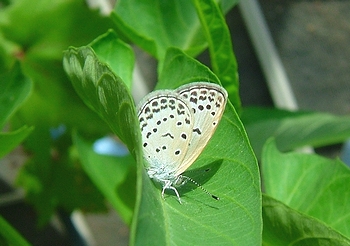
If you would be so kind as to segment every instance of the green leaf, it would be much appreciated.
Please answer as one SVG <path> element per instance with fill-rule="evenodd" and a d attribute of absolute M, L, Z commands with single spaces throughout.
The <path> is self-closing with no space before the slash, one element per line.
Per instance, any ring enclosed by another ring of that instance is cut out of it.
<path fill-rule="evenodd" d="M 343 245 L 345 246 L 350 244 L 350 240 L 318 220 L 303 214 L 264 194 L 263 199 L 263 219 L 264 223 L 263 232 L 263 245 L 306 245 L 310 246 L 317 245 Z"/>
<path fill-rule="evenodd" d="M 109 65 L 114 74 L 117 74 L 127 86 L 130 91 L 131 89 L 133 68 L 134 64 L 134 54 L 131 48 L 126 44 L 119 39 L 118 38 L 114 31 L 110 30 L 93 41 L 90 45 L 95 52 L 99 60 Z"/>
<path fill-rule="evenodd" d="M 172 47 L 177 47 L 182 49 L 191 54 L 197 54 L 205 48 L 206 44 L 202 34 L 196 13 L 191 1 L 185 0 L 175 0 L 166 1 L 158 0 L 154 1 L 144 0 L 121 0 L 116 3 L 114 10 L 110 16 L 119 30 L 136 44 L 161 60 L 163 59 L 167 48 Z M 142 15 L 142 21 L 139 20 Z"/>
<path fill-rule="evenodd" d="M 30 246 L 31 244 L 26 241 L 2 216 L 0 216 L 0 244 L 3 245 L 22 246 Z"/>
<path fill-rule="evenodd" d="M 214 72 L 218 77 L 225 88 L 228 92 L 231 101 L 235 107 L 236 111 L 240 112 L 241 108 L 241 105 L 239 93 L 238 68 L 235 56 L 233 52 L 232 43 L 229 30 L 226 24 L 225 19 L 219 7 L 214 0 L 192 0 L 192 1 L 196 7 L 197 13 L 201 22 L 207 42 L 209 43 L 209 49 L 211 60 L 212 68 Z"/>
<path fill-rule="evenodd" d="M 176 47 L 182 49 L 187 53 L 194 56 L 203 51 L 207 46 L 207 42 L 204 35 L 195 9 L 191 1 L 185 0 L 169 0 L 165 1 L 159 0 L 154 1 L 146 0 L 121 0 L 116 3 L 114 10 L 110 16 L 114 22 L 119 33 L 124 35 L 133 42 L 157 58 L 162 61 L 164 58 L 166 51 L 169 47 Z M 226 0 L 223 4 L 224 11 L 227 12 L 238 1 Z M 142 21 L 139 20 L 142 15 Z"/>
<path fill-rule="evenodd" d="M 350 191 L 349 187 L 350 181 L 350 169 L 340 161 L 327 159 L 313 154 L 293 153 L 283 154 L 278 151 L 274 143 L 271 139 L 264 147 L 262 161 L 262 172 L 266 193 L 274 198 L 283 202 L 292 208 L 322 221 L 327 225 L 340 232 L 345 236 L 350 237 L 350 229 L 348 225 L 350 224 Z"/>
<path fill-rule="evenodd" d="M 131 235 L 131 245 L 154 245 L 154 241 L 161 245 L 214 245 L 220 241 L 220 245 L 261 245 L 261 196 L 259 174 L 255 157 L 250 146 L 243 127 L 231 103 L 228 102 L 224 115 L 214 135 L 198 159 L 185 174 L 202 184 L 205 189 L 220 197 L 219 201 L 213 199 L 193 184 L 189 182 L 178 188 L 183 204 L 179 203 L 175 194 L 170 191 L 165 193 L 165 199 L 162 199 L 161 190 L 158 184 L 153 183 L 144 170 L 142 174 L 142 195 L 140 203 L 136 206 Z M 215 77 L 208 69 L 204 69 L 204 66 L 178 50 L 172 48 L 167 54 L 158 88 L 173 88 L 188 79 L 193 78 L 197 81 Z"/>
<path fill-rule="evenodd" d="M 19 63 L 15 63 L 12 69 L 3 74 L 0 74 L 0 82 L 1 80 L 0 87 L 0 127 L 2 128 L 11 116 L 23 103 L 27 98 L 31 92 L 32 84 L 30 80 L 25 76 L 23 74 L 20 67 Z"/>
<path fill-rule="evenodd" d="M 74 134 L 74 143 L 77 148 L 82 165 L 85 171 L 94 183 L 109 201 L 118 212 L 121 217 L 127 224 L 131 223 L 132 216 L 135 202 L 135 189 L 136 177 L 135 162 L 133 158 L 129 155 L 122 157 L 106 156 L 100 155 L 93 151 L 91 143 L 81 138 L 78 134 Z"/>
<path fill-rule="evenodd" d="M 238 112 L 241 106 L 238 87 L 239 87 L 237 67 L 237 63 L 234 55 L 229 31 L 219 6 L 212 0 L 196 0 L 190 1 L 184 0 L 170 1 L 128 0 L 122 0 L 117 2 L 114 11 L 111 16 L 114 21 L 119 32 L 150 53 L 159 59 L 161 65 L 168 48 L 172 47 L 176 47 L 193 56 L 198 54 L 206 48 L 208 41 L 213 69 L 230 95 L 230 99 Z M 226 11 L 234 5 L 238 1 L 224 1 L 223 5 Z M 139 21 L 139 16 L 142 16 L 143 21 Z"/>
<path fill-rule="evenodd" d="M 267 139 L 272 136 L 276 139 L 276 143 L 280 150 L 284 151 L 308 145 L 315 147 L 319 147 L 342 142 L 350 137 L 350 116 L 337 116 L 325 113 L 307 112 L 292 112 L 283 110 L 264 108 L 245 108 L 241 118 L 245 126 L 253 148 L 258 158 L 260 158 L 262 148 Z"/>
<path fill-rule="evenodd" d="M 134 103 L 127 87 L 120 77 L 116 76 L 106 63 L 100 62 L 91 47 L 87 47 L 75 48 L 71 47 L 65 54 L 64 59 L 64 66 L 66 71 L 72 82 L 74 87 L 79 95 L 87 105 L 97 113 L 109 125 L 112 130 L 128 147 L 133 156 L 137 158 L 141 156 L 141 152 L 138 140 L 139 138 L 139 124 L 136 115 Z"/>
<path fill-rule="evenodd" d="M 33 128 L 34 127 L 29 127 L 25 126 L 15 131 L 4 133 L 0 133 L 0 158 L 7 154 L 17 146 L 32 132 Z"/>

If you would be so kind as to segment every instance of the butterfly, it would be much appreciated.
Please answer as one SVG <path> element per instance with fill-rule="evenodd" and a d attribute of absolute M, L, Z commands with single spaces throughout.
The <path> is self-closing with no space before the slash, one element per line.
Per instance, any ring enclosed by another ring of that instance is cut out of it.
<path fill-rule="evenodd" d="M 227 93 L 224 88 L 216 84 L 205 82 L 194 82 L 182 86 L 174 90 L 158 90 L 150 93 L 141 101 L 138 107 L 138 117 L 140 125 L 144 158 L 148 164 L 146 170 L 149 177 L 162 184 L 162 195 L 163 199 L 166 188 L 174 191 L 180 203 L 181 203 L 180 195 L 176 188 L 190 180 L 200 187 L 214 198 L 218 200 L 219 198 L 211 194 L 190 178 L 181 174 L 192 165 L 201 153 L 214 133 L 222 117 L 227 101 Z"/>

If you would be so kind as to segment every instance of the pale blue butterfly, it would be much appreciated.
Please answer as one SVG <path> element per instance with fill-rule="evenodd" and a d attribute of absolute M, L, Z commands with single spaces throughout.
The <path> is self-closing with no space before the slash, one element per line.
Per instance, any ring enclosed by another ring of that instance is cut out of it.
<path fill-rule="evenodd" d="M 194 82 L 180 87 L 175 90 L 160 90 L 152 92 L 145 97 L 140 103 L 138 109 L 138 115 L 142 136 L 143 153 L 145 159 L 149 165 L 146 168 L 149 177 L 162 184 L 162 197 L 167 188 L 174 191 L 181 203 L 180 195 L 175 187 L 183 184 L 189 179 L 218 201 L 219 198 L 211 194 L 190 178 L 181 174 L 191 166 L 201 153 L 214 133 L 218 125 L 224 111 L 227 100 L 227 91 L 222 87 L 213 83 L 201 82 Z"/>

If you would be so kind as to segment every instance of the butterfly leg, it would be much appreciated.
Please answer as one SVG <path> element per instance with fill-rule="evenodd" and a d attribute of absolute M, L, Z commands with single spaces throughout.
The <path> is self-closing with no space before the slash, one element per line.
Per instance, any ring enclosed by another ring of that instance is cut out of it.
<path fill-rule="evenodd" d="M 182 204 L 182 202 L 179 194 L 176 188 L 171 185 L 173 183 L 170 181 L 166 181 L 165 185 L 163 186 L 162 193 L 162 198 L 165 199 L 164 197 L 164 193 L 166 189 L 172 189 L 175 193 L 177 196 L 179 203 Z"/>
<path fill-rule="evenodd" d="M 179 194 L 176 188 L 172 186 L 168 187 L 173 190 L 176 194 L 178 198 L 179 203 L 182 204 L 182 202 Z"/>

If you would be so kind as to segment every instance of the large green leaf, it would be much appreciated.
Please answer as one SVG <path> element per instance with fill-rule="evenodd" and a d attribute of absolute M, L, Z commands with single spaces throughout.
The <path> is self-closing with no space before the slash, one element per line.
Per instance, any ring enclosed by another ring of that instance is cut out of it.
<path fill-rule="evenodd" d="M 138 45 L 158 58 L 162 66 L 166 50 L 171 47 L 177 47 L 191 55 L 195 55 L 204 50 L 209 42 L 209 48 L 213 70 L 219 78 L 224 86 L 227 90 L 230 98 L 237 111 L 240 111 L 240 99 L 238 94 L 239 90 L 237 64 L 232 47 L 232 43 L 229 31 L 219 5 L 213 0 L 200 0 L 186 1 L 188 0 L 166 1 L 132 0 L 124 1 L 122 0 L 117 2 L 115 9 L 111 16 L 116 24 L 118 30 Z M 223 1 L 222 6 L 225 12 L 234 5 L 238 1 Z M 142 15 L 142 22 L 138 17 Z"/>
<path fill-rule="evenodd" d="M 301 213 L 266 195 L 263 195 L 263 220 L 264 224 L 263 229 L 263 245 L 269 246 L 274 245 L 296 245 L 294 246 L 303 245 L 313 246 L 326 245 L 334 245 L 343 246 L 350 245 L 350 240 L 328 226 L 316 219 Z"/>
<path fill-rule="evenodd" d="M 201 28 L 199 20 L 197 16 L 195 8 L 190 0 L 169 0 L 165 1 L 161 0 L 119 0 L 117 3 L 111 15 L 117 29 L 133 42 L 153 55 L 163 61 L 167 49 L 170 47 L 176 47 L 181 49 L 192 55 L 196 55 L 204 50 L 207 46 L 207 42 Z M 227 12 L 237 1 L 228 0 L 223 3 L 224 12 Z"/>
<path fill-rule="evenodd" d="M 284 151 L 308 145 L 315 147 L 319 147 L 341 142 L 344 141 L 350 137 L 350 116 L 337 116 L 326 113 L 306 112 L 293 112 L 282 110 L 266 108 L 245 108 L 242 115 L 242 120 L 245 126 L 253 148 L 258 158 L 260 158 L 263 145 L 269 137 L 273 137 L 276 139 L 276 143 L 280 150 Z"/>
<path fill-rule="evenodd" d="M 226 24 L 225 19 L 218 5 L 214 0 L 191 0 L 194 4 L 202 26 L 204 34 L 209 45 L 209 50 L 211 58 L 211 63 L 213 71 L 218 77 L 225 88 L 228 92 L 230 100 L 235 107 L 236 111 L 240 112 L 241 108 L 239 93 L 238 68 L 235 56 L 233 52 L 232 43 L 229 30 Z"/>
<path fill-rule="evenodd" d="M 273 141 L 269 140 L 263 150 L 262 167 L 263 180 L 266 192 L 270 196 L 283 202 L 292 208 L 322 221 L 327 225 L 340 232 L 345 236 L 350 237 L 350 185 L 350 169 L 338 160 L 332 160 L 321 157 L 314 154 L 292 153 L 284 154 L 278 151 Z"/>
<path fill-rule="evenodd" d="M 144 0 L 122 0 L 117 2 L 114 11 L 111 16 L 115 23 L 118 29 L 122 31 L 125 35 L 135 43 L 159 59 L 164 59 L 167 48 L 173 46 L 186 50 L 192 54 L 197 54 L 204 49 L 206 45 L 204 37 L 200 29 L 198 18 L 196 15 L 195 9 L 191 2 L 187 0 L 176 0 L 164 1 L 158 0 L 154 1 Z"/>
<path fill-rule="evenodd" d="M 187 175 L 193 178 L 212 193 L 220 197 L 219 201 L 214 200 L 200 189 L 188 183 L 178 189 L 184 204 L 179 203 L 176 196 L 171 192 L 167 193 L 164 200 L 161 196 L 161 189 L 150 180 L 145 171 L 143 171 L 142 182 L 142 196 L 138 210 L 134 217 L 131 239 L 131 245 L 152 245 L 156 242 L 160 245 L 214 245 L 218 243 L 222 245 L 261 245 L 261 200 L 259 175 L 256 160 L 250 146 L 242 125 L 231 103 L 229 102 L 219 126 L 214 135 L 198 159 L 190 168 Z M 208 77 L 216 83 L 215 75 L 211 74 L 209 70 L 177 49 L 171 49 L 167 54 L 158 88 L 174 88 L 181 84 L 192 81 L 208 81 Z"/>

